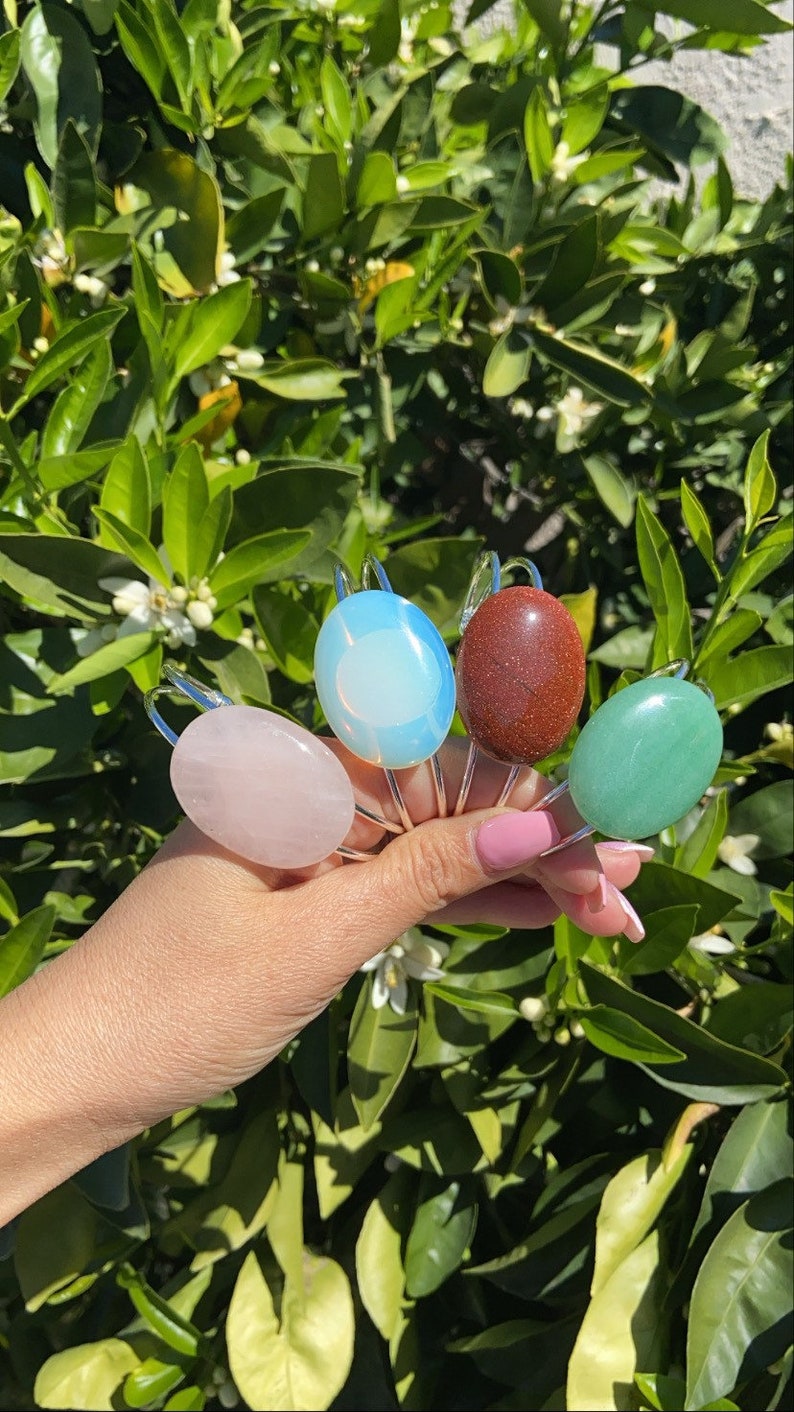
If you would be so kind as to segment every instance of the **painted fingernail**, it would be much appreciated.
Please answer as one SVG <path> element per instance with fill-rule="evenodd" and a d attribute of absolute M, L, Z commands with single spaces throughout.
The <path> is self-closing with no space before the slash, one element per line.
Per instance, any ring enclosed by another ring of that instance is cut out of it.
<path fill-rule="evenodd" d="M 474 837 L 475 850 L 484 869 L 495 873 L 508 871 L 534 861 L 540 854 L 560 841 L 560 834 L 549 813 L 542 811 L 522 812 L 516 811 L 489 819 L 476 830 Z"/>
<path fill-rule="evenodd" d="M 607 850 L 619 853 L 634 852 L 642 862 L 650 861 L 655 855 L 655 849 L 645 845 L 628 841 L 615 841 L 600 842 L 597 846 L 599 850 Z"/>
<path fill-rule="evenodd" d="M 629 901 L 611 882 L 609 886 L 612 895 L 624 912 L 625 924 L 622 931 L 629 941 L 637 943 L 643 940 L 645 936 L 645 929 L 639 916 Z"/>
<path fill-rule="evenodd" d="M 608 881 L 604 875 L 600 873 L 597 887 L 591 893 L 586 895 L 587 906 L 591 913 L 597 913 L 603 910 L 606 906 L 610 899 L 610 894 Z"/>

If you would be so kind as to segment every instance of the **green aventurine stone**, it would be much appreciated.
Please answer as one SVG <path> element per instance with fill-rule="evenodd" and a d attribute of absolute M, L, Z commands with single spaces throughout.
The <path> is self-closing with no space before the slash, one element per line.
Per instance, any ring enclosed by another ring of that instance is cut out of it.
<path fill-rule="evenodd" d="M 638 839 L 654 835 L 683 817 L 697 803 L 713 779 L 722 753 L 722 729 L 718 713 L 708 696 L 693 683 L 672 677 L 653 677 L 631 684 L 606 701 L 589 720 L 578 738 L 569 765 L 570 794 L 583 818 L 600 832 L 615 838 Z"/>

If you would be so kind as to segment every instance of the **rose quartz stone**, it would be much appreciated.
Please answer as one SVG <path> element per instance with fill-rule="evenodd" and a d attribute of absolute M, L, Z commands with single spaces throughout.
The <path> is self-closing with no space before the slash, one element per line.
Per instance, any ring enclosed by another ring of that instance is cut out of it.
<path fill-rule="evenodd" d="M 193 719 L 179 737 L 172 756 L 170 773 L 174 791 L 184 812 L 199 829 L 229 851 L 253 862 L 281 869 L 302 868 L 316 863 L 333 853 L 352 826 L 355 804 L 352 787 L 344 768 L 328 747 L 305 729 L 272 712 L 243 704 L 215 708 Z"/>

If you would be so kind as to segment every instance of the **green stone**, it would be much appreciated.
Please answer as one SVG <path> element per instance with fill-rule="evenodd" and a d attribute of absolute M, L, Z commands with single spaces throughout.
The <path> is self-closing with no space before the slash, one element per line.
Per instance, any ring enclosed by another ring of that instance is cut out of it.
<path fill-rule="evenodd" d="M 629 839 L 650 837 L 679 820 L 697 803 L 711 783 L 721 757 L 723 739 L 720 718 L 708 695 L 689 681 L 672 677 L 651 677 L 628 686 L 606 701 L 592 716 L 577 739 L 570 761 L 569 784 L 571 795 L 582 817 L 598 831 L 610 837 Z"/>

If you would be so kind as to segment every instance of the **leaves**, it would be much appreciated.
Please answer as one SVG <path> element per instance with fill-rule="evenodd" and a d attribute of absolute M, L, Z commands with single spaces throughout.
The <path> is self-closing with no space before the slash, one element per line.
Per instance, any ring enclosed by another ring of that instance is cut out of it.
<path fill-rule="evenodd" d="M 254 1251 L 247 1255 L 234 1288 L 226 1324 L 226 1337 L 231 1372 L 243 1398 L 252 1409 L 267 1402 L 275 1412 L 292 1412 L 304 1407 L 328 1408 L 346 1380 L 353 1353 L 353 1306 L 348 1281 L 340 1266 L 328 1258 L 305 1252 L 303 1260 L 305 1292 L 300 1292 L 287 1283 L 282 1299 L 280 1319 L 276 1314 L 271 1293 Z"/>
<path fill-rule="evenodd" d="M 45 945 L 51 933 L 55 917 L 55 909 L 50 906 L 41 906 L 23 916 L 0 940 L 0 996 L 7 994 L 30 975 L 35 969 L 41 959 Z"/>
<path fill-rule="evenodd" d="M 648 507 L 644 497 L 639 497 L 637 505 L 636 531 L 638 559 L 657 625 L 652 662 L 655 668 L 679 658 L 691 660 L 693 651 L 690 613 L 685 584 L 679 561 L 669 537 L 660 521 Z"/>
<path fill-rule="evenodd" d="M 790 1341 L 782 1312 L 789 1294 L 794 1270 L 792 1255 L 792 1182 L 786 1178 L 754 1196 L 736 1210 L 713 1242 L 695 1282 L 688 1326 L 686 1408 L 696 1408 L 730 1391 L 736 1382 L 780 1359 Z"/>
<path fill-rule="evenodd" d="M 389 1005 L 376 1010 L 372 1003 L 371 979 L 367 978 L 360 992 L 351 1022 L 348 1049 L 348 1069 L 353 1103 L 362 1127 L 367 1130 L 380 1118 L 398 1087 L 408 1066 L 416 1043 L 417 1027 L 416 999 L 409 993 L 404 1015 L 396 1014 Z"/>

